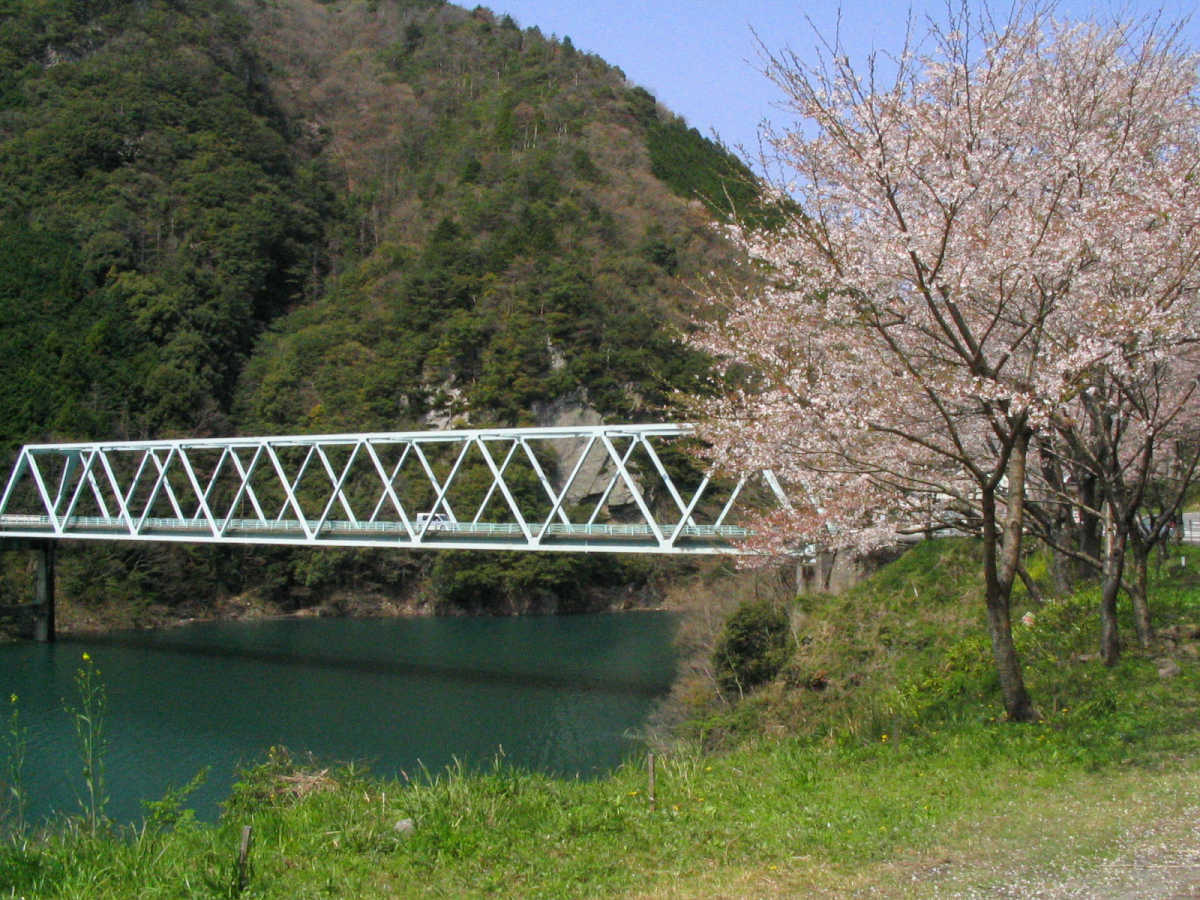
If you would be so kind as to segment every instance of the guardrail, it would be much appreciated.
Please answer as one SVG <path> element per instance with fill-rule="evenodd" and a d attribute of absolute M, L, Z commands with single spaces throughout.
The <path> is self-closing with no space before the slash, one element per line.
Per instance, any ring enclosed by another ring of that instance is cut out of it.
<path fill-rule="evenodd" d="M 404 526 L 396 522 L 357 522 L 334 520 L 324 522 L 289 520 L 266 522 L 250 519 L 234 519 L 225 528 L 225 535 L 305 534 L 311 531 L 332 535 L 343 534 L 392 536 L 406 534 Z M 649 525 L 613 523 L 591 524 L 564 524 L 552 523 L 546 529 L 547 536 L 637 538 L 654 538 L 655 532 Z M 524 535 L 519 523 L 485 523 L 437 522 L 430 525 L 425 535 L 428 541 L 440 535 L 466 535 L 487 537 Z M 75 516 L 63 521 L 61 532 L 63 537 L 84 536 L 94 532 L 107 532 L 109 537 L 129 531 L 126 521 L 111 517 Z M 208 533 L 208 523 L 200 519 L 147 518 L 137 534 L 149 538 L 160 532 Z M 49 516 L 5 514 L 0 516 L 0 533 L 36 532 L 43 536 L 54 531 L 54 524 Z M 680 537 L 739 539 L 747 537 L 753 532 L 741 526 L 684 525 Z"/>
<path fill-rule="evenodd" d="M 1200 519 L 1184 518 L 1181 540 L 1186 543 L 1193 544 L 1200 544 Z"/>

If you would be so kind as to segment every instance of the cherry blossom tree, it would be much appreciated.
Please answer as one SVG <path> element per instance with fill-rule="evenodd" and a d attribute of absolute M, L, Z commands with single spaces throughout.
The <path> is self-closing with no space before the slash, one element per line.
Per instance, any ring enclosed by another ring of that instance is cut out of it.
<path fill-rule="evenodd" d="M 1109 370 L 1136 384 L 1160 367 L 1178 368 L 1179 350 L 1200 338 L 1196 291 L 1200 270 L 1200 111 L 1195 98 L 1197 59 L 1170 30 L 1149 26 L 1059 22 L 1037 5 L 999 22 L 964 8 L 892 59 L 874 58 L 858 71 L 834 43 L 810 65 L 791 53 L 769 56 L 768 73 L 784 92 L 798 123 L 768 140 L 789 180 L 778 185 L 783 222 L 728 229 L 745 252 L 745 275 L 709 288 L 710 314 L 695 332 L 695 343 L 723 361 L 725 382 L 740 386 L 699 405 L 713 464 L 733 472 L 768 466 L 790 487 L 794 507 L 760 524 L 761 550 L 776 551 L 804 542 L 863 551 L 895 540 L 897 531 L 953 523 L 982 536 L 987 622 L 1007 715 L 1021 721 L 1036 718 L 1012 639 L 1010 600 L 1024 533 L 1031 452 L 1039 438 L 1078 416 L 1081 397 Z"/>
<path fill-rule="evenodd" d="M 1118 590 L 1123 586 L 1131 598 L 1138 641 L 1145 648 L 1154 636 L 1147 587 L 1148 559 L 1155 546 L 1164 546 L 1176 524 L 1187 489 L 1194 481 L 1200 459 L 1200 385 L 1196 382 L 1200 364 L 1195 348 L 1181 347 L 1166 360 L 1152 365 L 1106 366 L 1094 373 L 1090 384 L 1053 421 L 1054 428 L 1038 438 L 1038 450 L 1046 483 L 1037 485 L 1038 501 L 1030 505 L 1032 530 L 1055 552 L 1074 558 L 1101 577 L 1101 656 L 1109 666 L 1117 661 L 1120 649 L 1116 612 Z M 1091 533 L 1086 541 L 1072 540 L 1072 532 L 1086 530 Z M 1060 511 L 1069 510 L 1066 522 Z"/>

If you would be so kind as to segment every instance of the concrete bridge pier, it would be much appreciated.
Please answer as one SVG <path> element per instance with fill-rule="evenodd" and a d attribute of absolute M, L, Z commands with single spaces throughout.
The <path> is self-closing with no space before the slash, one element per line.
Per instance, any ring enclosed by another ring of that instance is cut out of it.
<path fill-rule="evenodd" d="M 33 636 L 35 641 L 44 643 L 53 642 L 55 638 L 55 575 L 54 571 L 55 561 L 55 541 L 39 541 L 41 546 L 36 549 L 38 555 L 35 585 Z"/>
<path fill-rule="evenodd" d="M 33 602 L 13 606 L 0 607 L 0 615 L 14 618 L 21 633 L 39 642 L 47 643 L 55 641 L 55 541 L 35 539 L 2 539 L 0 543 L 0 550 L 33 550 L 37 555 Z"/>

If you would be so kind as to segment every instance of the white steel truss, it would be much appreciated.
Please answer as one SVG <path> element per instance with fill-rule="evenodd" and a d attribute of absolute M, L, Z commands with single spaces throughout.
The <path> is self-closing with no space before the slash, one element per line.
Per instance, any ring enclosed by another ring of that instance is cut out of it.
<path fill-rule="evenodd" d="M 738 553 L 748 530 L 728 521 L 755 490 L 748 475 L 733 484 L 720 483 L 695 469 L 678 445 L 693 433 L 689 425 L 602 426 L 28 445 L 22 447 L 0 501 L 0 537 L 123 540 L 323 546 L 605 552 Z M 764 471 L 758 501 L 788 503 L 772 474 Z"/>

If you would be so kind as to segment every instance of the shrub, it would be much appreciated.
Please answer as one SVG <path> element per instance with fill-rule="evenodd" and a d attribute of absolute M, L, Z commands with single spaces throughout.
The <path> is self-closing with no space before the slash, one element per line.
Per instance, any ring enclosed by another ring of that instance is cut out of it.
<path fill-rule="evenodd" d="M 787 613 L 778 605 L 766 600 L 755 600 L 742 603 L 726 621 L 716 643 L 713 654 L 713 667 L 719 686 L 724 690 L 741 694 L 772 679 L 787 660 L 789 649 L 789 623 Z"/>

